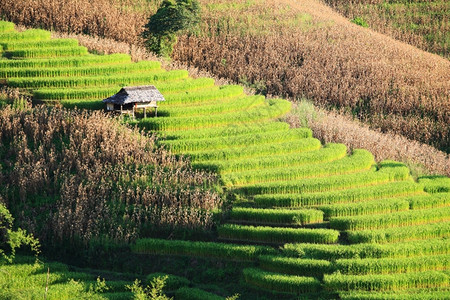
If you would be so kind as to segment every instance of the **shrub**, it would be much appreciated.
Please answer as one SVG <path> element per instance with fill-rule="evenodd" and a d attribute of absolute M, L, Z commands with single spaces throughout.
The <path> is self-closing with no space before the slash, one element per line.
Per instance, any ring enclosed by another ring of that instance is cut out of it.
<path fill-rule="evenodd" d="M 351 22 L 362 27 L 366 28 L 370 27 L 369 26 L 365 20 L 361 17 L 355 17 L 355 18 L 351 20 Z"/>
<path fill-rule="evenodd" d="M 155 14 L 150 17 L 142 35 L 149 50 L 150 50 L 161 56 L 168 57 L 172 54 L 173 48 L 177 41 L 177 34 L 182 31 L 192 30 L 200 21 L 200 15 L 201 9 L 198 0 L 164 0 Z"/>

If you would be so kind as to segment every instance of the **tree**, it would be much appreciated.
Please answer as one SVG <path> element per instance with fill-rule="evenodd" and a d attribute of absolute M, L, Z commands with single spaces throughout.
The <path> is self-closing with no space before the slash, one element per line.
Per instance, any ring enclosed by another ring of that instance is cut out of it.
<path fill-rule="evenodd" d="M 155 14 L 150 17 L 148 22 L 145 26 L 145 30 L 142 34 L 147 48 L 153 52 L 164 57 L 170 57 L 170 56 L 177 41 L 177 34 L 192 30 L 200 23 L 201 17 L 201 8 L 198 0 L 164 0 Z"/>
<path fill-rule="evenodd" d="M 38 255 L 40 251 L 39 249 L 40 245 L 38 240 L 34 238 L 32 234 L 28 234 L 24 229 L 18 228 L 17 230 L 13 230 L 13 223 L 14 219 L 11 214 L 3 203 L 0 196 L 0 264 L 7 262 L 12 263 L 17 249 L 24 245 L 28 245 L 35 254 Z"/>

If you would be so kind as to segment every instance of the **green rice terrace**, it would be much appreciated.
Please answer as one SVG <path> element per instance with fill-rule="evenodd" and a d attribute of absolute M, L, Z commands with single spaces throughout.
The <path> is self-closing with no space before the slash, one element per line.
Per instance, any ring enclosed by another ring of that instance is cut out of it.
<path fill-rule="evenodd" d="M 343 144 L 321 144 L 309 128 L 292 128 L 280 119 L 291 110 L 291 102 L 281 99 L 267 99 L 262 96 L 245 94 L 243 88 L 237 85 L 217 86 L 212 78 L 191 78 L 186 70 L 165 71 L 156 61 L 132 62 L 128 54 L 92 55 L 74 39 L 52 39 L 48 31 L 32 29 L 17 33 L 12 23 L 0 22 L 0 83 L 29 92 L 37 102 L 69 108 L 102 109 L 105 105 L 100 101 L 118 92 L 124 86 L 153 84 L 166 98 L 158 107 L 158 117 L 138 118 L 128 122 L 145 130 L 158 133 L 158 145 L 170 149 L 173 154 L 187 156 L 194 168 L 218 174 L 224 192 L 233 204 L 214 212 L 218 221 L 214 231 L 216 236 L 207 241 L 173 240 L 154 238 L 140 238 L 131 246 L 132 252 L 140 257 L 196 257 L 208 260 L 231 261 L 243 266 L 239 276 L 240 284 L 265 295 L 261 299 L 293 299 L 297 297 L 329 299 L 450 299 L 450 178 L 437 176 L 420 177 L 415 182 L 405 164 L 393 161 L 375 162 L 373 155 L 364 149 L 349 149 Z M 131 299 L 132 293 L 124 287 L 132 281 L 107 281 L 110 290 L 102 290 L 102 282 L 85 273 L 68 272 L 64 275 L 52 274 L 49 283 L 49 292 L 64 290 L 68 299 L 74 292 L 106 299 Z M 27 289 L 25 273 L 45 281 L 47 271 L 22 258 L 25 262 L 0 267 L 0 299 L 20 287 Z M 225 299 L 203 287 L 190 284 L 188 279 L 171 275 L 175 284 L 172 290 L 175 299 Z M 13 280 L 2 270 L 15 267 L 25 270 Z M 68 271 L 67 266 L 55 263 L 54 270 Z"/>

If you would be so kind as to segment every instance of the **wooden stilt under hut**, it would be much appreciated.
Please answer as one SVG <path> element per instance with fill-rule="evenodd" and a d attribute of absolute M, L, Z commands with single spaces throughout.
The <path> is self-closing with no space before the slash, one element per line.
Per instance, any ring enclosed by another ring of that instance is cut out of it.
<path fill-rule="evenodd" d="M 123 114 L 130 114 L 134 119 L 135 115 L 135 111 L 138 109 L 143 109 L 145 119 L 147 115 L 147 108 L 155 108 L 155 118 L 157 115 L 157 102 L 165 100 L 162 94 L 157 90 L 155 86 L 151 85 L 146 85 L 144 86 L 124 87 L 116 94 L 110 97 L 103 100 L 106 105 L 105 110 L 112 112 L 118 112 L 122 115 Z"/>

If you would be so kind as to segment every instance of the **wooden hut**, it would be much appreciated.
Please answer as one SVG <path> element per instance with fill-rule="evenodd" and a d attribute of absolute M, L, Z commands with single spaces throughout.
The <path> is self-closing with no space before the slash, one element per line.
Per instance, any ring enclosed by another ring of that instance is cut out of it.
<path fill-rule="evenodd" d="M 124 87 L 116 94 L 110 97 L 103 100 L 106 105 L 106 111 L 116 112 L 120 112 L 120 114 L 126 113 L 131 114 L 134 118 L 136 109 L 143 109 L 144 113 L 144 119 L 146 116 L 146 109 L 150 107 L 155 109 L 155 116 L 157 116 L 157 102 L 165 100 L 162 94 L 157 90 L 155 86 L 151 85 L 146 85 L 144 86 Z"/>

